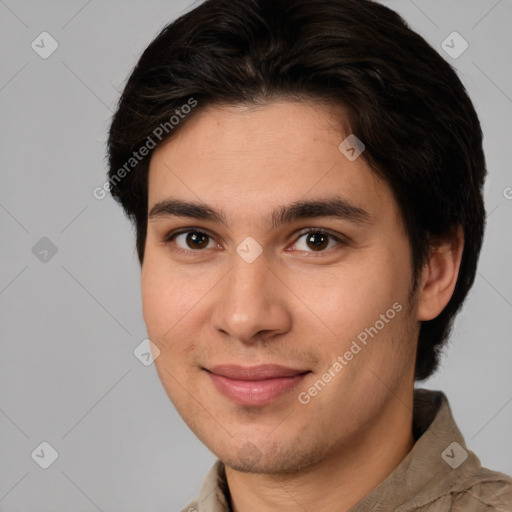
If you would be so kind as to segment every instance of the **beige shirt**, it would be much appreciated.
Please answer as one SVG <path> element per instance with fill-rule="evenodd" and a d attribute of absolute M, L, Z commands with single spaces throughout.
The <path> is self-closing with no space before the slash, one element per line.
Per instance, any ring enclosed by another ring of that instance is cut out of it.
<path fill-rule="evenodd" d="M 466 447 L 464 439 L 453 418 L 447 398 L 443 392 L 424 389 L 414 389 L 413 433 L 416 440 L 414 447 L 395 469 L 363 499 L 347 512 L 465 512 L 512 511 L 512 477 L 482 467 L 477 456 Z M 224 465 L 218 458 L 205 479 L 197 499 L 184 508 L 181 512 L 232 512 Z"/>

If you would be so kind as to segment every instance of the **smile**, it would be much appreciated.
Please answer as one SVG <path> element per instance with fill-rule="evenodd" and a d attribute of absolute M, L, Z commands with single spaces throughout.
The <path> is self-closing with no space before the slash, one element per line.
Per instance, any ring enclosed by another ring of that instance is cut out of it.
<path fill-rule="evenodd" d="M 308 370 L 295 370 L 275 365 L 265 365 L 249 368 L 225 365 L 212 368 L 207 372 L 213 384 L 218 391 L 238 405 L 253 406 L 262 406 L 297 387 L 309 372 Z"/>

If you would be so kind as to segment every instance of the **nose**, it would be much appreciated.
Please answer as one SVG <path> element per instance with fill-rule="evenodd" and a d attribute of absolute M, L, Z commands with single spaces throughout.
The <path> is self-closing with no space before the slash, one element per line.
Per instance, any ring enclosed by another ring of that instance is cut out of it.
<path fill-rule="evenodd" d="M 257 259 L 249 263 L 234 253 L 232 268 L 217 291 L 216 304 L 212 317 L 213 327 L 226 336 L 245 344 L 254 344 L 261 340 L 265 340 L 286 332 L 291 328 L 291 316 L 287 301 L 290 293 L 286 286 L 277 276 L 277 272 L 270 267 L 263 252 Z"/>

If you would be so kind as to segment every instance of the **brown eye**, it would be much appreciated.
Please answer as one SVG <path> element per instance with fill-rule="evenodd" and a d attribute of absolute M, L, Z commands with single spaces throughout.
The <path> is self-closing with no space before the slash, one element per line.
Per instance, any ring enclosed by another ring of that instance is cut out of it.
<path fill-rule="evenodd" d="M 306 242 L 311 249 L 317 250 L 321 250 L 327 247 L 329 240 L 329 236 L 325 234 L 321 233 L 311 233 L 307 235 Z"/>
<path fill-rule="evenodd" d="M 343 239 L 327 232 L 316 230 L 309 230 L 309 231 L 301 234 L 297 242 L 295 243 L 296 249 L 308 252 L 325 252 L 325 249 L 338 245 L 345 245 Z"/>
<path fill-rule="evenodd" d="M 174 235 L 167 241 L 175 240 L 177 245 L 182 249 L 195 251 L 207 248 L 209 243 L 214 241 L 208 234 L 198 231 L 188 231 L 186 232 L 182 232 Z"/>

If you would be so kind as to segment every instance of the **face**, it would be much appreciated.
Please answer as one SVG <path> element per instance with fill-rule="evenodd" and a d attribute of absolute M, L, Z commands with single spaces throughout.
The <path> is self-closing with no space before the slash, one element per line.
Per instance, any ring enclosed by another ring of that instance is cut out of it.
<path fill-rule="evenodd" d="M 397 398 L 412 391 L 418 325 L 415 306 L 408 303 L 411 284 L 411 251 L 398 208 L 389 186 L 375 176 L 363 159 L 337 148 L 348 134 L 343 132 L 344 110 L 312 103 L 274 102 L 258 108 L 213 106 L 195 113 L 172 140 L 156 149 L 150 161 L 148 207 L 149 218 L 142 274 L 143 315 L 150 339 L 161 352 L 154 362 L 166 392 L 181 416 L 200 440 L 230 468 L 263 473 L 292 472 L 310 466 L 336 453 L 343 453 L 401 403 Z"/>

